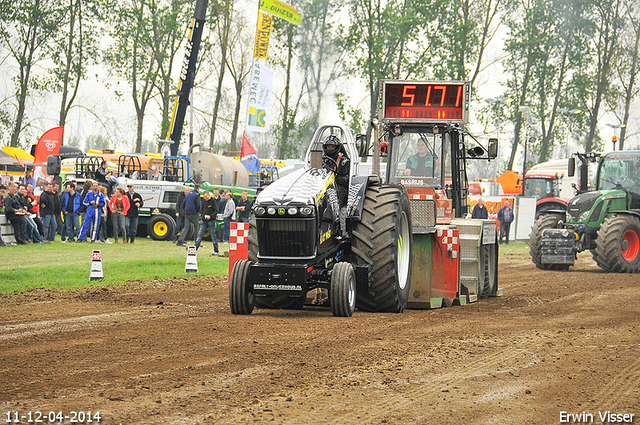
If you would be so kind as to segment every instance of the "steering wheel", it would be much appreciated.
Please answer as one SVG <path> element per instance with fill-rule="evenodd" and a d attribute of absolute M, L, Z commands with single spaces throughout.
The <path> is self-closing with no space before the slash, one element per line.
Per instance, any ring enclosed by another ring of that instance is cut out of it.
<path fill-rule="evenodd" d="M 635 187 L 635 183 L 632 179 L 628 178 L 625 178 L 620 184 L 622 187 L 628 190 L 634 189 Z"/>
<path fill-rule="evenodd" d="M 322 159 L 323 163 L 323 167 L 331 171 L 337 171 L 338 165 L 336 161 L 332 158 L 326 155 L 323 155 Z"/>

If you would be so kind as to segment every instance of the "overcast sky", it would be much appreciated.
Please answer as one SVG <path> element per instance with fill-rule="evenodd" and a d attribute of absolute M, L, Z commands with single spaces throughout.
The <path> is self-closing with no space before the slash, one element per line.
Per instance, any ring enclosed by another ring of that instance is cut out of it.
<path fill-rule="evenodd" d="M 65 144 L 78 140 L 84 141 L 88 136 L 100 134 L 108 135 L 115 143 L 114 149 L 129 150 L 134 146 L 136 133 L 136 118 L 130 95 L 130 89 L 127 84 L 109 76 L 104 68 L 97 66 L 90 69 L 88 80 L 82 82 L 80 91 L 74 107 L 70 111 L 65 129 Z M 485 52 L 486 67 L 479 76 L 475 86 L 479 100 L 471 104 L 471 122 L 474 122 L 474 112 L 487 105 L 484 99 L 498 97 L 504 92 L 502 67 L 499 59 L 503 57 L 502 40 L 499 34 Z M 22 136 L 34 144 L 44 131 L 57 125 L 60 105 L 60 95 L 32 95 L 26 108 L 33 129 Z M 353 103 L 368 105 L 368 91 L 359 81 L 344 80 L 335 82 L 333 92 L 345 92 L 349 94 Z M 160 119 L 160 107 L 152 100 L 145 115 L 143 140 L 155 141 L 154 133 L 158 131 Z M 0 89 L 3 100 L 9 97 L 14 89 L 10 79 L 17 68 L 10 66 L 10 62 L 5 56 L 0 64 L 0 79 L 5 82 Z M 619 124 L 613 114 L 602 117 L 599 123 L 601 136 L 606 140 L 605 150 L 610 150 L 611 146 L 610 140 L 615 130 L 606 124 Z M 510 149 L 509 141 L 512 136 L 512 127 L 509 122 L 504 122 L 500 133 L 501 153 L 500 157 L 504 162 Z M 210 96 L 210 91 L 196 88 L 194 103 L 197 108 L 203 106 L 202 96 Z M 281 70 L 276 70 L 274 85 L 274 92 L 281 92 L 284 79 Z M 640 141 L 637 134 L 629 137 L 626 142 L 629 149 L 640 147 Z M 332 113 L 329 107 L 323 118 L 323 125 L 338 119 L 337 112 Z M 631 134 L 636 131 L 640 117 L 636 112 L 629 124 Z M 247 25 L 247 38 L 253 39 L 255 28 Z M 120 101 L 114 94 L 114 89 L 126 93 Z M 479 126 L 472 126 L 473 132 L 484 133 L 485 129 Z M 564 151 L 560 149 L 555 152 L 555 158 L 564 157 Z M 577 150 L 577 143 L 570 138 L 571 151 Z M 255 22 L 256 10 L 246 19 L 250 22 Z M 210 118 L 196 112 L 196 121 Z M 496 136 L 495 128 L 489 128 L 489 134 L 482 137 Z M 361 86 L 362 95 L 360 99 L 353 88 Z M 244 124 L 245 109 L 243 105 L 240 135 Z M 181 63 L 184 53 L 183 49 L 176 56 Z M 39 64 L 38 72 L 42 72 L 47 63 Z M 176 82 L 178 77 L 179 65 L 174 70 Z M 188 133 L 188 112 L 184 126 Z M 272 95 L 272 111 L 277 100 Z M 632 111 L 640 110 L 638 101 Z M 333 102 L 332 92 L 327 102 Z M 183 146 L 186 154 L 186 142 Z"/>

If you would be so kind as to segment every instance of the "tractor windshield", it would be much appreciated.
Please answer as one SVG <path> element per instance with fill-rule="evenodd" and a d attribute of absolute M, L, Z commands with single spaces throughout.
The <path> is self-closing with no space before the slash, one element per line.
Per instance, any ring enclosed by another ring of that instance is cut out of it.
<path fill-rule="evenodd" d="M 640 152 L 615 152 L 607 155 L 601 160 L 598 177 L 598 183 L 597 187 L 599 190 L 610 189 L 625 189 L 635 194 L 640 194 Z"/>
<path fill-rule="evenodd" d="M 417 133 L 404 133 L 400 135 L 392 135 L 392 140 L 387 167 L 389 168 L 389 178 L 390 182 L 397 183 L 399 177 L 415 177 L 423 179 L 431 186 L 435 186 L 442 187 L 442 173 L 441 164 L 446 162 L 442 157 L 448 154 L 442 150 L 442 136 L 439 134 L 416 132 Z"/>
<path fill-rule="evenodd" d="M 527 197 L 541 198 L 550 197 L 557 197 L 559 192 L 558 187 L 557 180 L 554 178 L 530 177 L 526 177 L 525 182 L 525 189 L 524 196 Z"/>

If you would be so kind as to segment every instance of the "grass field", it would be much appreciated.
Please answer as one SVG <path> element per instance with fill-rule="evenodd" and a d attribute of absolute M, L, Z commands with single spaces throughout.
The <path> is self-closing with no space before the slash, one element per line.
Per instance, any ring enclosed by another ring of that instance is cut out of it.
<path fill-rule="evenodd" d="M 228 259 L 224 257 L 210 257 L 213 250 L 212 243 L 208 240 L 198 251 L 198 273 L 185 273 L 186 252 L 185 247 L 178 247 L 168 241 L 158 241 L 137 238 L 134 245 L 89 243 L 60 243 L 59 238 L 51 244 L 18 245 L 0 249 L 0 293 L 16 293 L 39 287 L 67 289 L 88 285 L 111 285 L 125 282 L 132 279 L 142 279 L 184 277 L 204 275 L 226 276 L 228 272 Z M 101 251 L 103 263 L 104 280 L 89 282 L 92 253 L 93 249 Z M 220 254 L 228 250 L 228 244 L 220 244 Z"/>
<path fill-rule="evenodd" d="M 499 255 L 501 256 L 506 254 L 511 255 L 518 255 L 529 256 L 529 248 L 528 243 L 524 242 L 512 242 L 509 244 L 499 244 Z"/>
<path fill-rule="evenodd" d="M 213 250 L 211 241 L 204 241 L 204 248 L 198 249 L 198 273 L 185 273 L 186 250 L 167 241 L 154 241 L 148 238 L 136 240 L 135 245 L 75 243 L 60 243 L 59 238 L 51 244 L 18 245 L 7 248 L 0 248 L 0 293 L 8 294 L 21 292 L 40 287 L 66 289 L 89 285 L 103 286 L 122 283 L 132 279 L 159 279 L 205 275 L 228 276 L 228 259 L 224 257 L 210 257 Z M 103 262 L 104 280 L 89 282 L 92 250 L 101 250 Z M 508 245 L 500 245 L 499 255 L 528 255 L 528 245 L 524 243 L 512 243 Z M 228 244 L 219 244 L 220 254 L 228 250 Z"/>

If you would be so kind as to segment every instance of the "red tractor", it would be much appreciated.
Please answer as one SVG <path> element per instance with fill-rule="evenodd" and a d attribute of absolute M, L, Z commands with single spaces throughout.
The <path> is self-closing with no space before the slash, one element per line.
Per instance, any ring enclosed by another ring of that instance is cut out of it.
<path fill-rule="evenodd" d="M 568 199 L 559 197 L 560 191 L 559 184 L 561 177 L 556 174 L 551 174 L 535 172 L 525 174 L 523 196 L 528 197 L 534 197 L 537 199 L 536 206 L 536 212 L 535 217 L 536 219 L 545 214 L 555 213 L 563 215 L 567 210 Z"/>

